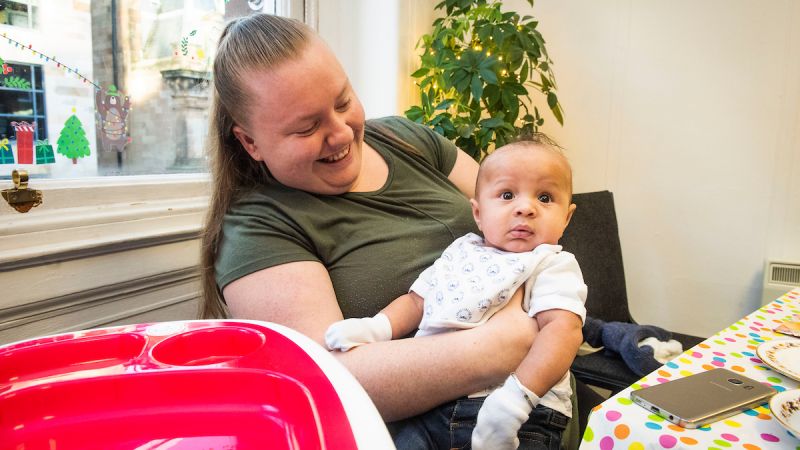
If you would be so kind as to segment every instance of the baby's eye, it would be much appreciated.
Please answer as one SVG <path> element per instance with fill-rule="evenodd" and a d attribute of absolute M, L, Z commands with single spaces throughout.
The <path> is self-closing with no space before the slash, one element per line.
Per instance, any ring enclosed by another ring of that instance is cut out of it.
<path fill-rule="evenodd" d="M 549 203 L 552 201 L 552 197 L 548 194 L 541 194 L 538 196 L 538 200 L 543 203 Z"/>
<path fill-rule="evenodd" d="M 501 198 L 504 200 L 511 200 L 514 198 L 514 194 L 513 193 L 509 191 L 506 191 L 501 193 Z"/>

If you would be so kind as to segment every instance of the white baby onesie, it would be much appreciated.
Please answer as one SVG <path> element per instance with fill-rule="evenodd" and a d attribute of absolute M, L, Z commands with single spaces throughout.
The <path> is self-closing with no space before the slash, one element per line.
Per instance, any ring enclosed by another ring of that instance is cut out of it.
<path fill-rule="evenodd" d="M 585 320 L 585 287 L 577 264 L 552 264 L 558 260 L 569 259 L 574 260 L 574 255 L 562 251 L 559 245 L 542 244 L 530 252 L 515 253 L 503 251 L 486 245 L 484 239 L 472 232 L 455 240 L 431 266 L 422 272 L 410 288 L 424 299 L 424 312 L 417 336 L 428 335 L 450 330 L 471 328 L 484 323 L 505 305 L 517 288 L 534 275 L 543 273 L 552 265 L 558 266 L 561 273 L 567 265 L 574 277 L 566 281 L 562 275 L 549 280 L 545 277 L 535 283 L 536 289 L 526 288 L 525 308 L 531 316 L 554 306 L 575 312 Z M 560 297 L 557 306 L 546 300 L 541 306 L 535 301 L 541 288 L 544 299 L 562 291 L 562 283 L 570 295 L 566 298 Z M 576 290 L 583 291 L 582 296 Z"/>

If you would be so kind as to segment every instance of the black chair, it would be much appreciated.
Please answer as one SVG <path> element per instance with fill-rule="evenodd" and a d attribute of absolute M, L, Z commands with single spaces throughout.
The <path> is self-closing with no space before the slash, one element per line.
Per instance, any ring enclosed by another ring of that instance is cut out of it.
<path fill-rule="evenodd" d="M 578 206 L 559 244 L 576 256 L 588 288 L 586 306 L 588 316 L 608 322 L 614 321 L 636 323 L 629 310 L 621 248 L 613 196 L 609 191 L 573 194 L 573 202 Z M 576 378 L 584 383 L 611 391 L 612 395 L 634 383 L 640 377 L 630 370 L 619 355 L 610 355 L 603 350 L 577 357 L 570 368 Z M 680 342 L 685 350 L 701 342 L 704 338 L 672 332 L 673 339 Z"/>

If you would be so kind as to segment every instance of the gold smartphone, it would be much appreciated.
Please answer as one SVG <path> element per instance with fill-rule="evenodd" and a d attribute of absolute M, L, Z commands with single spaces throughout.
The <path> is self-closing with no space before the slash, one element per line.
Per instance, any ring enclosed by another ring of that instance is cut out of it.
<path fill-rule="evenodd" d="M 635 403 L 675 424 L 685 428 L 696 428 L 731 416 L 765 402 L 776 393 L 774 389 L 745 376 L 723 368 L 719 368 L 630 392 L 630 397 Z"/>

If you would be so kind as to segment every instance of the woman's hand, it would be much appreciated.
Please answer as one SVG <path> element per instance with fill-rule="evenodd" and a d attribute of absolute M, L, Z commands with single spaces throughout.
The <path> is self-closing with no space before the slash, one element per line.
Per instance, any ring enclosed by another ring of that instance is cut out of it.
<path fill-rule="evenodd" d="M 513 295 L 506 306 L 499 311 L 480 327 L 473 330 L 485 334 L 484 339 L 499 343 L 503 352 L 508 352 L 509 359 L 516 362 L 505 374 L 506 376 L 513 371 L 526 355 L 538 333 L 539 328 L 536 320 L 532 318 L 523 310 L 522 303 L 524 288 L 520 287 Z"/>

